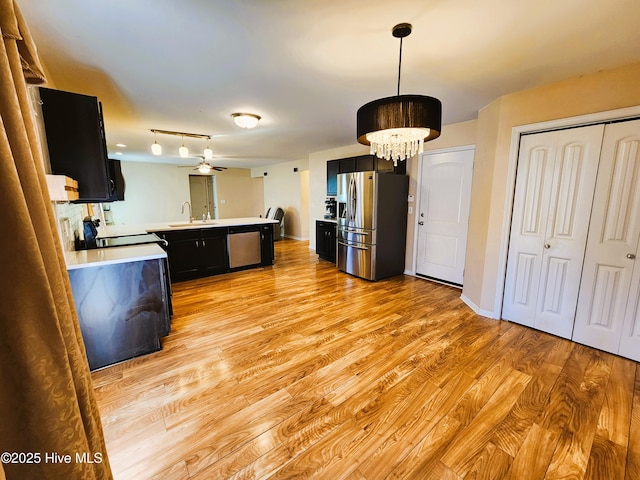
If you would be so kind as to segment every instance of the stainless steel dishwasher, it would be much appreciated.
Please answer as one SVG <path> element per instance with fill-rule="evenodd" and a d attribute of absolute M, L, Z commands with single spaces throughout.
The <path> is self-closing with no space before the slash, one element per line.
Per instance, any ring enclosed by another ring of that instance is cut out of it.
<path fill-rule="evenodd" d="M 259 230 L 248 230 L 241 227 L 229 229 L 228 239 L 229 265 L 230 268 L 237 268 L 261 263 L 261 235 Z"/>

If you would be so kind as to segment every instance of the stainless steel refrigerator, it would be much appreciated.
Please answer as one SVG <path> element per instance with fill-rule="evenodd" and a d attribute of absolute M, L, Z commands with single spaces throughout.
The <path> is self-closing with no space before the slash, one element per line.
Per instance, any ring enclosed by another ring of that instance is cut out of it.
<path fill-rule="evenodd" d="M 339 269 L 353 275 L 370 280 L 377 280 L 399 274 L 404 272 L 407 216 L 408 176 L 388 173 L 379 173 L 371 171 L 340 174 L 337 177 L 337 196 L 338 208 L 337 231 L 337 265 Z"/>

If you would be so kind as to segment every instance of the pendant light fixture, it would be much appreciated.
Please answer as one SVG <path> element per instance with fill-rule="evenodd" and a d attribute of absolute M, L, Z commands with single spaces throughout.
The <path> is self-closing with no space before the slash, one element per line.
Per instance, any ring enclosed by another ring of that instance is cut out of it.
<path fill-rule="evenodd" d="M 181 158 L 187 158 L 189 154 L 189 150 L 188 149 L 184 144 L 184 136 L 182 136 L 182 144 L 180 148 L 179 149 L 179 154 Z"/>
<path fill-rule="evenodd" d="M 210 135 L 204 134 L 197 134 L 193 133 L 172 131 L 156 129 L 150 129 L 154 134 L 154 142 L 151 147 L 152 153 L 155 155 L 162 155 L 162 149 L 161 145 L 157 143 L 157 133 L 182 137 L 182 144 L 178 151 L 180 158 L 186 158 L 189 156 L 189 150 L 184 144 L 184 137 L 206 139 L 208 144 L 203 152 L 204 159 L 213 159 L 213 152 L 209 146 Z"/>
<path fill-rule="evenodd" d="M 393 37 L 400 39 L 397 96 L 383 98 L 372 101 L 359 108 L 357 112 L 357 138 L 359 143 L 371 146 L 370 153 L 382 158 L 393 161 L 396 167 L 398 160 L 404 160 L 423 151 L 423 143 L 434 139 L 440 136 L 442 108 L 441 102 L 434 97 L 419 95 L 400 95 L 400 85 L 403 38 L 408 36 L 412 30 L 412 26 L 406 22 L 393 27 L 392 32 Z"/>
<path fill-rule="evenodd" d="M 211 148 L 209 146 L 209 140 L 207 137 L 207 145 L 203 152 L 204 158 L 205 160 L 209 160 L 213 158 L 213 152 Z M 202 172 L 205 173 L 207 172 Z"/>
<path fill-rule="evenodd" d="M 152 130 L 154 134 L 154 142 L 151 147 L 152 153 L 154 155 L 158 156 L 162 154 L 162 149 L 161 145 L 157 143 L 157 132 L 153 130 Z"/>

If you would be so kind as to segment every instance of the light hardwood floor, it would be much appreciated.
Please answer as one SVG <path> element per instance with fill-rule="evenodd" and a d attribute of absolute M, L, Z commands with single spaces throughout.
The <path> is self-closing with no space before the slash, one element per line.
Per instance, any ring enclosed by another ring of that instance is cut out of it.
<path fill-rule="evenodd" d="M 173 326 L 162 351 L 93 373 L 93 378 L 115 479 L 288 479 L 292 478 L 347 479 L 534 479 L 550 478 L 640 480 L 640 370 L 637 363 L 520 326 L 477 316 L 459 299 L 459 290 L 403 275 L 373 283 L 341 273 L 308 250 L 308 242 L 277 241 L 275 266 L 175 284 Z"/>

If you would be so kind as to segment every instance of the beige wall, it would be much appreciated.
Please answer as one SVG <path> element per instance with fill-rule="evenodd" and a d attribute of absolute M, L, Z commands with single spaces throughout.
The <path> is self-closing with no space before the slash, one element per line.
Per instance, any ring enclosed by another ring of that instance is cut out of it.
<path fill-rule="evenodd" d="M 309 248 L 315 251 L 315 222 L 319 219 L 323 219 L 324 209 L 324 202 L 326 198 L 326 164 L 328 160 L 340 159 L 369 153 L 369 147 L 357 143 L 351 145 L 313 153 L 309 154 L 309 159 L 308 163 L 309 169 L 309 224 L 308 228 L 309 234 Z"/>
<path fill-rule="evenodd" d="M 181 205 L 190 199 L 188 175 L 194 173 L 192 169 L 180 168 L 175 165 L 122 161 L 122 169 L 126 184 L 125 201 L 110 203 L 114 223 L 131 225 L 182 220 L 188 220 L 188 214 L 181 214 Z M 218 192 L 219 217 L 224 218 L 257 216 L 263 214 L 264 206 L 261 179 L 251 178 L 250 169 L 229 169 L 215 173 Z M 225 200 L 224 205 L 220 200 Z"/>
<path fill-rule="evenodd" d="M 499 302 L 498 284 L 502 281 L 500 253 L 507 241 L 503 232 L 503 224 L 506 215 L 510 215 L 510 207 L 507 203 L 507 189 L 514 189 L 507 177 L 513 127 L 523 125 L 633 106 L 640 105 L 640 62 L 616 69 L 599 72 L 516 93 L 502 97 L 480 111 L 478 119 L 478 137 L 472 195 L 472 206 L 469 230 L 469 238 L 463 295 L 477 310 L 497 313 L 496 306 Z"/>
<path fill-rule="evenodd" d="M 264 214 L 265 210 L 264 203 L 264 196 L 263 181 L 261 177 L 253 178 L 250 169 L 244 169 L 231 168 L 215 173 L 216 181 L 218 202 L 219 218 L 230 218 L 257 217 Z"/>
<path fill-rule="evenodd" d="M 308 208 L 303 208 L 304 201 L 309 195 L 309 175 L 301 173 L 309 169 L 309 163 L 306 159 L 251 169 L 252 175 L 263 179 L 264 185 L 264 209 L 271 207 L 280 207 L 285 211 L 284 228 L 284 236 L 300 240 L 308 240 Z M 297 168 L 297 173 L 293 170 Z M 266 171 L 267 175 L 263 176 Z"/>

